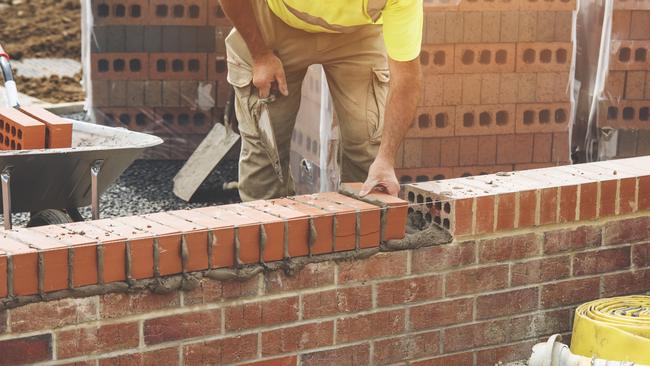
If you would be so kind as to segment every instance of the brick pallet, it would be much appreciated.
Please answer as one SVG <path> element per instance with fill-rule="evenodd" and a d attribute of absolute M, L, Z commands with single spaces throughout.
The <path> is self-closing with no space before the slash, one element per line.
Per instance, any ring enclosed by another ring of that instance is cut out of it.
<path fill-rule="evenodd" d="M 163 145 L 148 150 L 146 157 L 160 159 L 184 159 L 188 157 L 215 123 L 223 120 L 223 113 L 228 93 L 224 40 L 231 27 L 217 0 L 176 1 L 144 0 L 92 0 L 91 4 L 94 23 L 91 31 L 91 89 L 89 93 L 97 123 L 128 128 L 138 131 L 156 134 L 166 140 Z"/>
<path fill-rule="evenodd" d="M 573 17 L 577 2 L 569 0 L 538 1 L 528 0 L 507 1 L 463 0 L 456 7 L 441 2 L 425 1 L 425 17 L 423 45 L 420 57 L 424 77 L 420 101 L 414 122 L 404 142 L 398 158 L 398 177 L 402 182 L 430 180 L 540 167 L 569 163 L 569 129 L 572 123 L 573 104 L 571 100 L 572 86 L 573 45 L 572 41 Z"/>
<path fill-rule="evenodd" d="M 650 4 L 646 1 L 619 0 L 615 2 L 612 24 L 612 39 L 610 43 L 610 60 L 605 89 L 598 106 L 598 127 L 603 130 L 613 129 L 618 131 L 615 157 L 626 157 L 650 154 L 650 55 Z"/>

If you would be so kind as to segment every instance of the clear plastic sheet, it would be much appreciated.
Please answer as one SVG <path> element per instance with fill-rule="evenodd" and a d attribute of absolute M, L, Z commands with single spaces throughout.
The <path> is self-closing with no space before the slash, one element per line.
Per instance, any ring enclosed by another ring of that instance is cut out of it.
<path fill-rule="evenodd" d="M 588 160 L 605 160 L 650 154 L 650 54 L 650 0 L 609 0 L 600 5 L 596 5 L 600 10 L 600 22 L 599 43 L 592 42 L 591 48 L 599 50 L 598 67 L 593 75 L 594 83 L 594 90 L 588 117 L 589 129 L 586 138 L 587 153 Z"/>

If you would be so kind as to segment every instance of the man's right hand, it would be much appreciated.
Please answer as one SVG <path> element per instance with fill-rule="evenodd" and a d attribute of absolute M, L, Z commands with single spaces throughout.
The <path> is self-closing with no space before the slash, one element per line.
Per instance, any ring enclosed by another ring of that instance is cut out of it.
<path fill-rule="evenodd" d="M 270 52 L 258 57 L 254 57 L 253 70 L 253 84 L 258 89 L 260 98 L 265 98 L 269 97 L 271 88 L 273 82 L 277 82 L 279 91 L 285 96 L 289 95 L 283 66 L 281 60 L 276 55 L 271 52 Z"/>

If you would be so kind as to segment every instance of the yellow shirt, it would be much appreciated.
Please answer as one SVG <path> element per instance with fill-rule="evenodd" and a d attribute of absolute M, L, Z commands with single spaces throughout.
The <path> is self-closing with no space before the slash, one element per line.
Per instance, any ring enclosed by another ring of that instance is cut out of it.
<path fill-rule="evenodd" d="M 356 27 L 371 24 L 383 24 L 383 36 L 389 58 L 399 61 L 410 61 L 419 56 L 422 37 L 423 9 L 422 0 L 276 0 L 266 0 L 272 12 L 290 26 L 299 29 L 309 32 L 323 32 L 342 33 L 353 32 Z"/>

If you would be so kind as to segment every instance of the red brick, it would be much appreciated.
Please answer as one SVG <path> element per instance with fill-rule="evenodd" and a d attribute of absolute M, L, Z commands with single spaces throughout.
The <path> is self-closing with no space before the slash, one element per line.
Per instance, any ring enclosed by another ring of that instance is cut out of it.
<path fill-rule="evenodd" d="M 381 209 L 377 206 L 334 192 L 326 192 L 318 194 L 319 196 L 342 206 L 354 209 L 360 222 L 359 239 L 359 248 L 367 248 L 376 247 L 379 245 L 380 235 L 380 213 Z"/>
<path fill-rule="evenodd" d="M 552 134 L 548 133 L 537 133 L 534 135 L 533 152 L 533 157 L 532 161 L 535 163 L 545 163 L 551 161 L 552 139 Z"/>
<path fill-rule="evenodd" d="M 146 16 L 149 24 L 154 25 L 169 25 L 192 26 L 199 26 L 207 24 L 208 20 L 208 7 L 205 0 L 152 0 L 148 7 L 149 12 Z M 167 11 L 163 12 L 159 10 L 159 6 L 164 6 Z M 193 6 L 194 12 L 189 8 Z"/>
<path fill-rule="evenodd" d="M 453 271 L 446 274 L 445 283 L 445 296 L 452 296 L 477 293 L 504 288 L 508 285 L 508 265 L 496 265 L 492 266 Z"/>
<path fill-rule="evenodd" d="M 261 260 L 268 262 L 282 260 L 285 255 L 285 237 L 284 220 L 280 218 L 246 206 L 237 204 L 221 206 L 225 210 L 231 213 L 248 218 L 260 226 L 261 233 L 265 238 L 265 244 L 262 249 L 261 235 L 258 239 L 260 240 L 260 247 L 247 246 L 243 247 L 240 238 L 240 259 L 245 258 L 245 263 L 253 263 L 254 259 L 260 250 Z"/>
<path fill-rule="evenodd" d="M 596 277 L 582 279 L 570 280 L 545 285 L 542 287 L 541 302 L 543 308 L 551 308 L 555 307 L 575 304 L 585 302 L 599 297 L 599 291 L 600 279 Z"/>
<path fill-rule="evenodd" d="M 72 139 L 72 122 L 62 118 L 52 113 L 41 107 L 35 106 L 21 106 L 20 110 L 24 113 L 46 125 L 45 144 L 45 148 L 67 148 L 71 147 Z"/>
<path fill-rule="evenodd" d="M 473 136 L 460 137 L 460 146 L 459 155 L 460 153 L 459 164 L 462 166 L 472 166 L 477 164 L 478 160 L 478 137 Z"/>
<path fill-rule="evenodd" d="M 282 205 L 307 214 L 311 219 L 316 232 L 316 236 L 312 244 L 311 251 L 313 255 L 329 253 L 333 252 L 333 224 L 334 216 L 321 208 L 310 206 L 291 199 L 279 199 L 274 201 L 275 202 Z"/>
<path fill-rule="evenodd" d="M 310 235 L 309 230 L 309 226 L 310 216 L 300 211 L 281 204 L 275 201 L 266 201 L 260 200 L 244 203 L 246 205 L 282 219 L 285 221 L 285 235 L 287 235 L 287 249 L 289 257 L 307 256 L 309 253 L 309 239 Z"/>
<path fill-rule="evenodd" d="M 442 275 L 433 275 L 431 276 L 423 277 L 385 282 L 377 284 L 376 287 L 377 294 L 376 295 L 377 306 L 386 306 L 397 305 L 431 299 L 436 299 L 442 297 L 443 292 Z"/>
<path fill-rule="evenodd" d="M 620 214 L 624 214 L 628 213 L 635 212 L 637 208 L 636 199 L 636 178 L 630 178 L 626 179 L 620 179 L 619 196 L 619 210 Z"/>
<path fill-rule="evenodd" d="M 479 136 L 478 144 L 477 161 L 478 165 L 491 165 L 496 164 L 497 138 L 493 135 L 489 135 L 487 136 Z"/>
<path fill-rule="evenodd" d="M 495 202 L 494 196 L 485 196 L 476 198 L 476 221 L 475 234 L 482 234 L 489 233 L 493 232 L 494 226 L 494 208 Z"/>
<path fill-rule="evenodd" d="M 171 308 L 180 306 L 179 292 L 172 292 L 165 294 L 159 294 L 146 291 L 131 293 L 112 293 L 100 296 L 100 315 L 102 319 L 108 319 L 129 316 L 135 314 L 145 313 L 163 309 Z"/>
<path fill-rule="evenodd" d="M 599 217 L 604 217 L 611 216 L 615 215 L 616 211 L 616 206 L 617 186 L 618 184 L 616 180 L 609 180 L 600 182 L 600 204 Z"/>
<path fill-rule="evenodd" d="M 52 359 L 52 334 L 42 334 L 42 335 L 20 338 L 9 339 L 0 341 L 0 353 L 2 357 L 0 360 L 0 365 L 5 366 L 11 366 L 19 364 L 29 364 L 38 362 L 47 361 Z"/>
<path fill-rule="evenodd" d="M 541 134 L 551 132 L 567 132 L 570 121 L 571 109 L 570 103 L 533 103 L 531 104 L 517 104 L 517 116 L 515 130 L 517 134 L 525 134 L 535 133 L 535 142 L 538 143 L 538 137 L 544 138 L 542 148 L 546 149 L 548 145 L 548 150 L 541 151 L 548 159 L 539 162 L 549 162 L 551 152 L 550 141 L 551 134 Z M 537 86 L 537 94 L 539 99 L 541 85 L 539 76 L 538 75 Z M 552 97 L 557 98 L 558 94 L 551 90 Z M 562 86 L 563 91 L 566 87 Z"/>
<path fill-rule="evenodd" d="M 566 332 L 570 330 L 573 313 L 572 309 L 562 309 L 543 312 L 538 311 L 532 314 L 509 319 L 508 329 L 511 341 L 516 341 L 533 338 L 542 338 L 553 334 Z"/>
<path fill-rule="evenodd" d="M 97 298 L 92 297 L 77 299 L 64 299 L 47 302 L 39 302 L 25 305 L 11 310 L 11 326 L 12 332 L 18 333 L 49 329 L 55 329 L 66 325 L 75 324 L 79 324 L 90 321 L 97 320 Z"/>
<path fill-rule="evenodd" d="M 258 343 L 258 335 L 255 333 L 210 341 L 191 344 L 183 346 L 183 359 L 185 365 L 227 364 L 255 359 L 257 355 Z"/>
<path fill-rule="evenodd" d="M 132 365 L 145 366 L 174 366 L 178 364 L 179 358 L 179 347 L 174 347 L 172 348 L 167 348 L 146 352 L 141 352 L 100 359 L 99 363 L 100 366 Z"/>
<path fill-rule="evenodd" d="M 203 336 L 218 334 L 221 332 L 221 309 L 216 310 L 211 310 L 173 315 L 145 320 L 143 326 L 144 342 L 149 345 Z"/>
<path fill-rule="evenodd" d="M 218 281 L 204 278 L 195 289 L 184 292 L 184 306 L 213 303 L 216 303 L 226 299 L 241 299 L 258 295 L 258 277 L 254 276 L 248 279 L 240 280 Z"/>
<path fill-rule="evenodd" d="M 552 224 L 557 222 L 557 204 L 558 206 L 557 196 L 558 188 L 548 188 L 541 190 L 540 207 L 540 225 Z"/>
<path fill-rule="evenodd" d="M 370 365 L 370 349 L 369 344 L 362 344 L 336 348 L 334 349 L 314 352 L 301 355 L 301 366 L 320 366 L 325 365 L 348 366 L 359 366 Z"/>
<path fill-rule="evenodd" d="M 523 191 L 519 193 L 519 219 L 517 225 L 518 228 L 524 228 L 531 227 L 535 226 L 536 220 L 537 195 L 535 191 Z"/>
<path fill-rule="evenodd" d="M 607 297 L 618 296 L 647 293 L 650 289 L 650 269 L 643 269 L 639 270 L 631 271 L 613 274 L 604 274 L 602 288 L 603 286 L 602 296 Z"/>
<path fill-rule="evenodd" d="M 505 320 L 495 321 L 485 322 L 445 329 L 443 336 L 444 351 L 449 353 L 479 347 L 503 343 L 507 340 L 509 331 Z"/>
<path fill-rule="evenodd" d="M 603 243 L 607 245 L 622 244 L 630 243 L 638 241 L 647 240 L 650 236 L 650 217 L 640 217 L 638 218 L 628 219 L 610 222 L 605 224 L 603 228 Z"/>
<path fill-rule="evenodd" d="M 580 214 L 579 220 L 591 220 L 596 218 L 598 213 L 597 210 L 597 201 L 598 183 L 589 183 L 580 185 Z"/>
<path fill-rule="evenodd" d="M 496 135 L 507 135 L 515 132 L 515 105 L 511 104 L 500 105 L 496 104 L 494 105 L 462 105 L 458 106 L 456 111 L 455 132 L 456 136 Z M 498 141 L 497 144 L 497 163 L 501 162 L 499 157 L 503 155 L 500 151 L 502 147 Z"/>
<path fill-rule="evenodd" d="M 478 242 L 479 252 L 479 263 L 500 262 L 525 258 L 535 256 L 540 253 L 540 243 L 536 235 L 532 234 L 526 234 L 514 236 L 507 236 L 495 239 L 482 240 Z"/>
<path fill-rule="evenodd" d="M 225 329 L 231 331 L 290 322 L 298 319 L 298 297 L 283 298 L 261 302 L 248 303 L 240 305 L 235 305 L 225 308 Z"/>
<path fill-rule="evenodd" d="M 514 361 L 523 360 L 530 357 L 532 347 L 538 342 L 536 340 L 532 340 L 509 345 L 490 348 L 481 350 L 477 352 L 477 365 L 482 366 L 492 366 Z"/>
<path fill-rule="evenodd" d="M 267 293 L 276 293 L 311 288 L 326 286 L 334 284 L 334 264 L 331 262 L 322 262 L 309 264 L 289 275 L 282 271 L 274 271 L 264 276 L 265 282 L 265 288 Z"/>
<path fill-rule="evenodd" d="M 632 246 L 632 262 L 635 268 L 639 268 L 650 267 L 650 243 L 645 243 L 641 244 L 637 244 Z"/>
<path fill-rule="evenodd" d="M 577 193 L 578 191 L 577 186 L 563 186 L 559 188 L 560 192 L 560 199 L 559 204 L 560 208 L 559 215 L 559 222 L 562 223 L 571 222 L 575 221 L 576 217 L 577 205 Z"/>
<path fill-rule="evenodd" d="M 470 264 L 476 263 L 475 249 L 477 245 L 473 242 L 462 242 L 460 243 L 453 243 L 428 247 L 415 250 L 412 256 L 412 273 L 433 273 Z"/>
<path fill-rule="evenodd" d="M 78 356 L 85 356 L 138 347 L 139 339 L 138 322 L 131 322 L 79 328 L 63 331 L 57 333 L 57 358 L 62 359 Z"/>
<path fill-rule="evenodd" d="M 240 366 L 297 366 L 297 356 L 288 356 L 279 358 L 269 359 L 261 361 L 257 361 L 244 364 Z"/>
<path fill-rule="evenodd" d="M 452 355 L 448 355 L 422 360 L 415 362 L 411 362 L 411 366 L 434 366 L 463 365 L 469 365 L 473 364 L 473 352 L 466 352 Z"/>
<path fill-rule="evenodd" d="M 302 196 L 297 196 L 292 199 L 304 204 L 317 207 L 333 215 L 336 227 L 336 235 L 334 239 L 334 251 L 341 251 L 354 250 L 356 243 L 356 213 L 354 209 L 333 202 L 317 195 L 306 195 Z"/>
<path fill-rule="evenodd" d="M 410 314 L 409 318 L 410 324 L 409 329 L 419 330 L 469 322 L 473 320 L 473 299 L 469 298 L 463 298 L 461 299 L 449 300 L 417 306 L 410 308 Z"/>
<path fill-rule="evenodd" d="M 460 140 L 455 137 L 447 137 L 441 139 L 440 147 L 441 151 L 440 158 L 440 167 L 453 167 L 458 166 L 459 160 L 459 146 Z"/>
<path fill-rule="evenodd" d="M 459 44 L 455 45 L 454 71 L 457 73 L 480 73 L 503 72 L 514 72 L 515 68 L 515 44 L 502 43 L 490 44 L 480 43 L 478 44 Z"/>
<path fill-rule="evenodd" d="M 359 286 L 361 287 L 342 288 L 314 293 L 304 294 L 302 298 L 303 304 L 303 319 L 309 319 L 316 318 L 338 314 L 352 313 L 370 309 L 372 306 L 372 294 L 370 286 Z"/>
<path fill-rule="evenodd" d="M 544 254 L 552 254 L 569 251 L 573 251 L 591 247 L 595 247 L 600 245 L 602 240 L 600 227 L 594 226 L 581 226 L 574 229 L 567 229 L 552 231 L 544 233 Z"/>
<path fill-rule="evenodd" d="M 515 223 L 516 197 L 516 193 L 511 193 L 507 194 L 500 194 L 498 197 L 497 224 L 496 231 L 505 230 L 510 230 L 514 228 Z"/>
<path fill-rule="evenodd" d="M 328 322 L 306 324 L 290 327 L 285 327 L 270 331 L 262 332 L 261 337 L 262 356 L 266 357 L 284 353 L 290 353 L 333 345 L 334 329 L 334 321 L 326 321 Z"/>
<path fill-rule="evenodd" d="M 346 343 L 399 333 L 404 330 L 405 322 L 405 317 L 404 310 L 396 310 L 373 313 L 369 314 L 337 319 L 336 330 L 336 336 L 337 342 Z"/>
<path fill-rule="evenodd" d="M 486 319 L 527 312 L 537 309 L 539 289 L 536 287 L 524 289 L 485 295 L 477 297 L 476 302 L 477 319 Z"/>
<path fill-rule="evenodd" d="M 520 41 L 517 45 L 516 69 L 517 73 L 536 72 L 568 71 L 572 64 L 571 60 L 572 56 L 572 44 L 563 42 L 526 43 Z"/>
<path fill-rule="evenodd" d="M 397 362 L 439 354 L 440 333 L 438 331 L 430 332 L 404 336 L 374 342 L 373 363 L 376 365 L 384 365 L 393 364 Z"/>
<path fill-rule="evenodd" d="M 94 80 L 142 80 L 147 79 L 148 73 L 149 55 L 146 53 L 93 53 L 91 56 L 91 75 Z"/>
<path fill-rule="evenodd" d="M 638 210 L 646 210 L 650 209 L 650 176 L 643 176 L 639 177 L 638 190 Z"/>
<path fill-rule="evenodd" d="M 195 210 L 201 213 L 226 222 L 234 226 L 239 244 L 239 259 L 243 264 L 256 263 L 260 261 L 260 224 L 259 220 L 242 215 L 232 211 L 237 206 L 229 205 L 227 206 L 216 206 L 200 208 Z M 258 213 L 268 219 L 273 218 L 266 214 Z M 230 251 L 230 242 L 226 242 L 227 247 L 226 251 Z M 218 250 L 218 245 L 213 249 Z"/>
<path fill-rule="evenodd" d="M 0 245 L 0 249 L 3 253 L 11 255 L 13 270 L 13 295 L 32 295 L 38 293 L 38 255 L 37 250 L 31 248 L 26 244 L 3 235 Z M 7 287 L 9 284 L 9 280 L 7 277 L 9 267 L 5 269 L 3 273 L 0 277 L 7 279 Z M 5 262 L 8 262 L 5 255 Z M 6 263 L 7 267 L 10 264 Z"/>
<path fill-rule="evenodd" d="M 630 266 L 630 247 L 618 247 L 620 248 L 605 249 L 596 251 L 592 251 L 580 253 L 576 253 L 573 259 L 573 275 L 578 276 L 601 273 L 613 272 L 631 267 Z"/>
<path fill-rule="evenodd" d="M 511 268 L 511 286 L 516 286 L 540 283 L 567 278 L 570 276 L 570 261 L 569 256 L 563 256 L 561 257 L 550 257 L 513 264 Z"/>
<path fill-rule="evenodd" d="M 366 259 L 339 263 L 338 280 L 338 284 L 360 281 L 375 280 L 383 278 L 402 276 L 406 273 L 406 267 L 407 257 L 405 252 L 391 252 L 389 253 L 378 253 Z"/>

